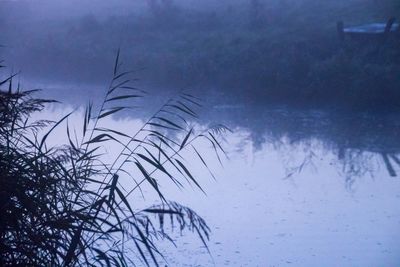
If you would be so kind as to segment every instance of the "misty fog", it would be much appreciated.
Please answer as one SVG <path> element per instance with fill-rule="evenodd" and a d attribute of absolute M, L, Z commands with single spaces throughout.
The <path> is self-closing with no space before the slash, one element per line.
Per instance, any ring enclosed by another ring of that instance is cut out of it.
<path fill-rule="evenodd" d="M 133 109 L 107 117 L 104 125 L 130 133 L 142 124 L 169 99 L 179 98 L 181 92 L 189 92 L 196 97 L 196 115 L 184 122 L 190 126 L 202 128 L 222 124 L 231 130 L 223 141 L 227 156 L 225 160 L 212 157 L 209 163 L 217 178 L 207 180 L 206 174 L 200 172 L 206 195 L 198 194 L 190 187 L 181 190 L 166 184 L 163 188 L 170 197 L 192 206 L 211 224 L 210 255 L 194 237 L 176 234 L 178 249 L 161 244 L 171 266 L 392 266 L 400 264 L 400 83 L 400 0 L 128 0 L 112 1 L 90 0 L 0 0 L 0 64 L 5 66 L 0 73 L 0 81 L 17 72 L 14 80 L 24 89 L 42 89 L 38 96 L 61 101 L 45 110 L 47 116 L 55 121 L 73 109 L 78 113 L 67 123 L 80 126 L 85 104 L 102 101 L 110 82 L 117 56 L 120 69 L 128 73 L 132 83 L 143 92 L 143 98 L 121 99 Z M 339 25 L 350 27 L 374 23 L 386 24 L 391 17 L 397 29 L 381 35 L 340 36 Z M 208 158 L 216 148 L 202 143 L 199 147 Z M 165 135 L 174 140 L 176 133 L 164 125 Z M 54 140 L 61 142 L 58 133 Z"/>
<path fill-rule="evenodd" d="M 399 83 L 398 72 L 400 68 L 398 50 L 384 49 L 382 57 L 376 59 L 369 56 L 374 47 L 356 42 L 351 48 L 344 49 L 336 34 L 336 22 L 343 19 L 347 25 L 355 25 L 370 21 L 384 21 L 400 13 L 398 3 L 390 0 L 380 1 L 313 1 L 309 0 L 193 1 L 181 1 L 165 0 L 103 2 L 99 1 L 3 1 L 0 10 L 0 27 L 3 58 L 14 71 L 23 71 L 23 79 L 42 88 L 46 87 L 53 91 L 60 87 L 73 89 L 82 86 L 92 89 L 86 91 L 97 92 L 102 89 L 93 89 L 107 83 L 117 49 L 121 48 L 122 56 L 126 69 L 137 71 L 138 84 L 149 90 L 175 90 L 182 87 L 202 87 L 201 92 L 222 97 L 226 101 L 262 104 L 266 102 L 324 107 L 354 102 L 354 94 L 360 99 L 360 92 L 368 88 L 370 96 L 362 96 L 357 105 L 363 108 L 372 104 L 392 108 L 400 98 L 395 88 Z M 381 100 L 379 96 L 382 89 L 392 97 Z M 397 44 L 388 43 L 389 48 Z M 385 87 L 377 90 L 377 85 Z"/>

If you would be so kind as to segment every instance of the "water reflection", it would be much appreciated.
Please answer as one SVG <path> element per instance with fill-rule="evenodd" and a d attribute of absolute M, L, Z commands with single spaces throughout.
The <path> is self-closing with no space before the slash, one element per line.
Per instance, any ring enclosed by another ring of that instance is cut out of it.
<path fill-rule="evenodd" d="M 223 160 L 223 167 L 211 157 L 212 149 L 209 144 L 199 144 L 199 149 L 207 158 L 207 163 L 218 179 L 214 180 L 202 166 L 190 166 L 207 195 L 189 187 L 178 189 L 173 183 L 159 182 L 168 198 L 191 207 L 204 217 L 213 230 L 209 245 L 212 256 L 210 256 L 196 237 L 190 234 L 181 236 L 178 230 L 173 235 L 179 250 L 169 244 L 161 242 L 160 247 L 165 253 L 169 266 L 379 266 L 396 266 L 400 253 L 400 233 L 398 229 L 400 222 L 400 189 L 398 180 L 389 177 L 399 172 L 398 157 L 400 150 L 398 114 L 358 114 L 311 110 L 307 111 L 278 107 L 272 108 L 225 104 L 225 105 L 204 106 L 200 121 L 205 124 L 224 123 L 234 131 L 226 136 L 225 148 L 230 160 Z M 139 118 L 107 119 L 106 124 L 123 132 L 129 132 L 141 126 L 145 117 Z M 146 201 L 153 203 L 150 189 L 146 188 Z M 205 125 L 194 125 L 199 129 Z M 55 117 L 59 116 L 61 112 L 56 112 Z M 192 162 L 188 155 L 187 162 Z"/>
<path fill-rule="evenodd" d="M 202 116 L 208 123 L 223 122 L 235 131 L 227 138 L 229 159 L 222 170 L 218 171 L 218 165 L 213 166 L 218 178 L 217 183 L 203 181 L 208 197 L 196 199 L 182 196 L 180 200 L 188 203 L 206 217 L 213 229 L 212 258 L 203 254 L 203 250 L 189 237 L 185 237 L 182 254 L 172 256 L 173 262 L 180 266 L 189 266 L 193 263 L 203 266 L 393 266 L 398 262 L 400 243 L 395 239 L 399 237 L 400 210 L 396 207 L 400 200 L 399 181 L 390 177 L 399 174 L 399 162 L 400 146 L 398 114 L 376 114 L 292 109 L 283 107 L 259 107 L 239 105 L 217 105 L 205 111 Z"/>
<path fill-rule="evenodd" d="M 349 184 L 353 183 L 354 177 L 364 176 L 368 173 L 373 173 L 379 163 L 383 164 L 390 176 L 397 177 L 400 164 L 399 156 L 400 150 L 400 119 L 399 114 L 381 114 L 342 112 L 314 110 L 301 110 L 282 107 L 254 107 L 227 105 L 217 105 L 207 113 L 206 117 L 215 121 L 222 121 L 231 127 L 247 130 L 249 134 L 249 138 L 254 146 L 255 150 L 259 150 L 265 144 L 270 144 L 273 149 L 282 150 L 284 155 L 289 155 L 291 151 L 299 148 L 303 150 L 303 157 L 295 163 L 287 162 L 287 178 L 307 167 L 318 168 L 318 160 L 322 150 L 326 153 L 333 153 L 337 159 L 339 171 L 345 176 Z M 318 142 L 318 147 L 314 146 Z"/>
<path fill-rule="evenodd" d="M 197 123 L 210 125 L 222 123 L 238 133 L 242 133 L 239 142 L 235 143 L 234 152 L 239 153 L 248 153 L 243 151 L 248 143 L 252 143 L 252 148 L 256 153 L 268 144 L 268 149 L 280 151 L 282 161 L 286 170 L 283 178 L 291 178 L 306 168 L 318 169 L 320 160 L 325 154 L 330 153 L 334 155 L 334 162 L 330 163 L 346 181 L 346 185 L 349 189 L 357 177 L 374 176 L 382 167 L 390 176 L 395 177 L 400 174 L 400 113 L 355 112 L 340 110 L 325 110 L 299 109 L 282 106 L 263 106 L 250 104 L 243 99 L 234 99 L 225 94 L 205 95 L 202 108 L 198 108 L 200 118 Z M 162 96 L 150 96 L 151 100 L 145 98 L 135 103 L 139 108 L 124 114 L 125 118 L 144 119 L 150 117 L 153 111 L 158 109 L 172 94 L 166 93 Z M 297 150 L 302 152 L 296 154 L 295 159 L 289 157 Z M 228 142 L 227 146 L 232 146 Z"/>

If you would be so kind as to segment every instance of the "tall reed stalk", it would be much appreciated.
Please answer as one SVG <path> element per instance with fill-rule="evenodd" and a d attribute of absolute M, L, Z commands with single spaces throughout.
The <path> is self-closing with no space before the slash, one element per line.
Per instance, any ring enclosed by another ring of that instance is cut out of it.
<path fill-rule="evenodd" d="M 218 137 L 228 129 L 221 125 L 200 131 L 191 126 L 198 117 L 196 109 L 201 107 L 199 99 L 193 95 L 181 92 L 162 106 L 134 133 L 127 134 L 108 127 L 102 127 L 104 119 L 129 109 L 128 102 L 146 96 L 145 92 L 132 86 L 131 72 L 120 71 L 120 55 L 119 50 L 114 64 L 113 77 L 102 101 L 97 107 L 90 102 L 85 109 L 81 133 L 69 128 L 68 119 L 72 112 L 55 122 L 44 120 L 32 121 L 32 114 L 43 110 L 51 101 L 34 97 L 35 90 L 25 90 L 13 85 L 14 74 L 0 82 L 0 266 L 115 266 L 158 265 L 165 259 L 157 247 L 157 240 L 173 240 L 164 229 L 165 217 L 169 217 L 170 224 L 196 233 L 207 249 L 210 229 L 201 217 L 189 208 L 168 200 L 159 185 L 160 179 L 166 178 L 177 186 L 182 188 L 185 181 L 203 190 L 181 153 L 191 151 L 202 165 L 210 171 L 205 158 L 195 146 L 200 138 L 209 141 L 219 161 L 224 152 Z M 150 186 L 159 197 L 159 204 L 143 209 L 131 202 L 128 198 L 132 193 L 140 191 L 143 185 Z M 48 140 L 55 129 L 66 125 L 66 143 L 51 146 Z M 105 147 L 116 145 L 122 148 L 112 162 L 106 162 L 103 152 Z M 131 179 L 134 185 L 131 189 L 124 188 L 121 179 Z"/>

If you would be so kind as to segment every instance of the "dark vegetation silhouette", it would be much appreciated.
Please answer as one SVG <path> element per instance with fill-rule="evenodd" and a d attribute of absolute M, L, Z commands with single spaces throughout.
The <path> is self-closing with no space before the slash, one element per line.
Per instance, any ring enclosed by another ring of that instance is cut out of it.
<path fill-rule="evenodd" d="M 32 70 L 33 75 L 43 73 L 60 81 L 70 75 L 78 82 L 97 83 L 98 77 L 93 77 L 92 72 L 103 73 L 107 70 L 105 62 L 111 59 L 110 47 L 117 47 L 120 36 L 124 36 L 123 47 L 129 48 L 127 55 L 135 66 L 145 67 L 141 77 L 147 81 L 151 81 L 155 91 L 161 88 L 175 88 L 190 82 L 207 89 L 201 91 L 211 98 L 215 97 L 228 102 L 257 105 L 276 104 L 285 104 L 293 106 L 337 109 L 342 108 L 364 110 L 399 110 L 400 93 L 398 89 L 400 84 L 398 72 L 400 68 L 399 36 L 391 38 L 385 43 L 349 40 L 343 43 L 337 35 L 336 22 L 342 20 L 347 26 L 386 21 L 392 16 L 400 18 L 398 2 L 393 0 L 371 1 L 316 1 L 306 0 L 266 1 L 260 0 L 238 1 L 207 1 L 185 5 L 185 1 L 173 1 L 149 0 L 147 5 L 118 16 L 77 15 L 58 21 L 50 19 L 44 32 L 41 24 L 29 25 L 29 29 L 37 33 L 34 37 L 24 33 L 23 21 L 14 23 L 18 33 L 16 42 L 30 46 L 29 61 L 40 62 L 44 53 L 49 65 L 43 64 L 42 69 Z M 2 31 L 12 36 L 14 32 L 8 33 L 12 27 L 3 26 Z M 65 61 L 61 55 L 67 55 L 71 60 Z M 13 55 L 18 61 L 19 56 L 16 51 Z"/>
<path fill-rule="evenodd" d="M 113 73 L 113 78 L 103 100 L 98 107 L 91 103 L 86 107 L 81 129 L 72 129 L 68 120 L 71 112 L 56 122 L 45 120 L 32 120 L 32 115 L 42 112 L 46 105 L 55 101 L 35 98 L 36 90 L 22 90 L 19 84 L 14 86 L 15 75 L 10 76 L 0 82 L 0 202 L 0 266 L 114 266 L 159 265 L 163 260 L 163 256 L 156 246 L 160 239 L 174 242 L 166 229 L 189 230 L 196 233 L 206 248 L 210 230 L 205 221 L 194 211 L 177 203 L 167 200 L 160 186 L 160 179 L 165 179 L 179 187 L 187 183 L 202 190 L 200 183 L 192 172 L 182 153 L 192 152 L 203 166 L 208 169 L 207 162 L 211 156 L 203 157 L 196 148 L 196 142 L 200 139 L 208 140 L 219 158 L 224 151 L 218 139 L 227 128 L 219 125 L 200 131 L 193 128 L 191 122 L 197 119 L 196 109 L 201 106 L 199 99 L 190 94 L 182 93 L 169 100 L 134 133 L 124 134 L 101 123 L 108 117 L 129 108 L 125 100 L 143 97 L 146 93 L 132 86 L 129 72 L 121 71 L 118 51 Z M 141 191 L 143 187 L 152 188 L 160 201 L 147 208 L 142 208 L 145 202 L 132 201 L 132 194 Z M 51 145 L 51 136 L 59 127 L 65 127 L 66 143 Z M 119 147 L 120 151 L 110 164 L 104 159 L 105 147 L 110 146 Z M 165 131 L 174 132 L 172 136 Z"/>

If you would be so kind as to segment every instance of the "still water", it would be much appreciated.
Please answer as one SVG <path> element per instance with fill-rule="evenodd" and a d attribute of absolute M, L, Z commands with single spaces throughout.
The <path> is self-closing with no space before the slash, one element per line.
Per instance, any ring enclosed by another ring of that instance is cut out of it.
<path fill-rule="evenodd" d="M 223 144 L 228 156 L 222 159 L 222 166 L 217 160 L 209 143 L 200 143 L 196 145 L 205 156 L 216 180 L 199 164 L 190 165 L 206 194 L 188 184 L 182 191 L 169 182 L 161 183 L 161 187 L 167 198 L 193 208 L 198 214 L 205 218 L 212 231 L 209 243 L 210 256 L 195 233 L 172 231 L 177 248 L 165 241 L 158 244 L 165 254 L 167 266 L 398 266 L 400 262 L 400 122 L 398 114 L 377 114 L 291 109 L 287 107 L 256 107 L 244 104 L 215 104 L 206 101 L 198 127 L 220 122 L 231 128 L 232 133 L 226 132 Z M 145 121 L 144 117 L 111 118 L 106 124 L 121 130 L 130 131 Z M 152 198 L 151 188 L 144 188 L 145 202 L 151 205 L 156 198 Z M 143 200 L 139 194 L 131 200 Z M 189 155 L 185 160 L 192 162 Z"/>
<path fill-rule="evenodd" d="M 400 181 L 396 174 L 400 171 L 399 158 L 399 125 L 395 115 L 375 116 L 364 114 L 331 114 L 318 111 L 290 111 L 286 109 L 263 110 L 257 118 L 251 117 L 246 120 L 246 114 L 241 113 L 238 107 L 226 107 L 218 111 L 243 124 L 238 123 L 233 134 L 227 138 L 229 159 L 217 172 L 218 181 L 207 183 L 206 196 L 187 194 L 177 195 L 180 201 L 187 203 L 206 218 L 213 230 L 210 246 L 213 258 L 209 258 L 205 252 L 193 253 L 194 243 L 187 241 L 177 248 L 181 253 L 173 256 L 171 265 L 225 266 L 398 266 L 400 259 Z"/>

